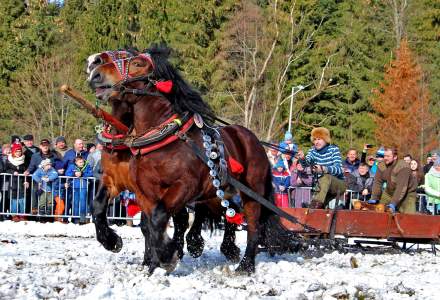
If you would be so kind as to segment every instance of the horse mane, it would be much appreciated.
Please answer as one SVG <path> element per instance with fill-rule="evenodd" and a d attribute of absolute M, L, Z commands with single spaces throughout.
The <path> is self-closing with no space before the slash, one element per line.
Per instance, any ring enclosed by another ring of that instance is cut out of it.
<path fill-rule="evenodd" d="M 197 113 L 204 117 L 205 121 L 212 125 L 216 117 L 212 109 L 202 98 L 201 93 L 184 80 L 179 71 L 174 67 L 171 64 L 168 60 L 172 50 L 164 44 L 152 44 L 149 48 L 143 51 L 149 54 L 154 64 L 154 74 L 157 79 L 172 80 L 173 86 L 171 93 L 164 95 L 171 103 L 177 113 L 181 113 L 188 111 L 191 113 Z"/>

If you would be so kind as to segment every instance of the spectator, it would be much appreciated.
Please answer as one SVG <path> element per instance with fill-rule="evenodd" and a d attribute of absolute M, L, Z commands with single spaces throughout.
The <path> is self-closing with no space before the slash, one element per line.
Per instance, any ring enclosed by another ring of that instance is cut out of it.
<path fill-rule="evenodd" d="M 412 159 L 409 165 L 413 176 L 416 178 L 417 182 L 417 186 L 423 185 L 424 181 L 424 175 L 422 170 L 420 170 L 418 161 L 413 159 Z"/>
<path fill-rule="evenodd" d="M 93 177 L 94 177 L 98 180 L 100 180 L 102 175 L 101 160 L 102 153 L 103 149 L 104 149 L 103 144 L 98 142 L 96 145 L 96 149 L 94 152 L 90 153 L 89 154 L 87 159 L 88 163 L 92 169 L 93 173 Z"/>
<path fill-rule="evenodd" d="M 313 128 L 311 135 L 311 140 L 313 143 L 313 147 L 306 155 L 301 151 L 298 152 L 299 161 L 304 167 L 308 166 L 312 166 L 313 172 L 317 172 L 319 179 L 318 178 L 319 189 L 313 194 L 310 208 L 323 208 L 327 206 L 330 200 L 334 199 L 336 196 L 338 201 L 341 195 L 343 195 L 346 189 L 343 173 L 341 155 L 339 149 L 336 145 L 330 144 L 331 142 L 330 133 L 328 129 L 323 127 Z"/>
<path fill-rule="evenodd" d="M 9 154 L 11 154 L 11 144 L 3 144 L 2 147 L 2 160 L 3 164 L 5 164 L 8 158 Z"/>
<path fill-rule="evenodd" d="M 348 150 L 346 158 L 343 164 L 343 167 L 347 168 L 351 174 L 352 173 L 359 168 L 360 161 L 358 158 L 358 155 L 356 150 L 352 148 Z"/>
<path fill-rule="evenodd" d="M 303 167 L 296 159 L 293 162 L 291 169 L 291 177 L 290 186 L 294 188 L 292 194 L 291 194 L 293 206 L 296 207 L 308 207 L 310 203 L 311 197 L 311 189 L 305 189 L 305 187 L 312 187 L 313 177 L 312 171 L 310 166 Z"/>
<path fill-rule="evenodd" d="M 55 143 L 55 149 L 61 156 L 63 158 L 65 154 L 70 148 L 67 147 L 66 141 L 64 137 L 62 136 L 60 136 L 56 138 Z"/>
<path fill-rule="evenodd" d="M 33 135 L 29 134 L 23 136 L 24 149 L 25 161 L 25 165 L 28 166 L 29 166 L 33 154 L 39 152 L 39 148 L 35 146 L 34 145 L 34 139 Z"/>
<path fill-rule="evenodd" d="M 11 143 L 9 144 L 13 145 L 11 144 L 16 144 L 20 143 L 21 145 L 21 138 L 17 135 L 12 135 L 11 138 Z"/>
<path fill-rule="evenodd" d="M 439 215 L 440 209 L 440 158 L 437 158 L 435 162 L 433 162 L 433 166 L 425 176 L 425 182 L 424 187 L 428 202 L 434 205 L 434 213 Z"/>
<path fill-rule="evenodd" d="M 287 171 L 289 175 L 291 175 L 290 171 L 292 164 L 292 155 L 287 144 L 284 144 L 283 148 L 281 148 L 287 150 L 284 152 L 282 152 L 280 159 L 281 159 L 284 165 L 284 169 Z M 280 149 L 281 147 L 282 143 L 281 145 L 280 143 Z"/>
<path fill-rule="evenodd" d="M 286 149 L 293 153 L 296 153 L 298 150 L 298 146 L 294 143 L 293 136 L 290 132 L 286 132 L 284 138 L 284 142 L 283 140 L 280 144 L 280 148 Z"/>
<path fill-rule="evenodd" d="M 37 169 L 41 162 L 45 159 L 50 159 L 51 161 L 52 166 L 54 166 L 61 157 L 59 153 L 54 150 L 53 151 L 50 147 L 50 141 L 47 139 L 42 139 L 40 142 L 40 152 L 38 152 L 33 155 L 32 156 L 30 164 L 28 168 L 27 167 L 26 175 L 33 174 Z M 64 169 L 59 169 L 58 172 L 60 175 L 64 173 Z"/>
<path fill-rule="evenodd" d="M 369 200 L 371 196 L 372 189 L 374 180 L 374 176 L 370 173 L 368 165 L 364 163 L 360 163 L 358 170 L 357 170 L 351 174 L 354 176 L 355 181 L 353 182 L 355 183 L 353 187 L 352 186 L 352 190 L 358 193 L 359 193 L 358 198 L 358 199 L 363 200 Z"/>
<path fill-rule="evenodd" d="M 283 160 L 279 160 L 274 167 L 272 172 L 273 178 L 273 182 L 275 190 L 275 205 L 279 207 L 289 207 L 288 193 L 288 189 L 290 184 L 290 174 L 286 171 Z"/>
<path fill-rule="evenodd" d="M 374 175 L 376 174 L 378 166 L 379 163 L 383 161 L 384 157 L 384 147 L 381 146 L 377 151 L 376 154 L 375 160 L 373 164 L 370 168 L 370 172 Z"/>
<path fill-rule="evenodd" d="M 371 198 L 371 202 L 379 202 L 386 205 L 393 212 L 398 211 L 402 213 L 416 213 L 416 194 L 417 184 L 416 180 L 412 175 L 408 164 L 402 160 L 398 160 L 397 154 L 397 150 L 390 148 L 386 148 L 384 152 L 384 161 L 379 163 L 377 171 L 375 175 Z M 384 191 L 382 189 L 385 182 L 387 183 Z"/>
<path fill-rule="evenodd" d="M 66 170 L 69 165 L 73 164 L 76 157 L 81 157 L 85 160 L 87 159 L 88 155 L 87 151 L 84 150 L 84 145 L 83 140 L 79 139 L 76 139 L 74 143 L 73 149 L 71 149 L 66 152 L 65 152 L 63 160 L 64 168 Z"/>
<path fill-rule="evenodd" d="M 269 148 L 269 150 L 267 152 L 268 159 L 272 167 L 276 164 L 280 157 L 280 153 L 277 149 Z"/>
<path fill-rule="evenodd" d="M 66 176 L 76 177 L 70 180 L 69 184 L 72 188 L 73 194 L 73 214 L 75 217 L 80 216 L 79 224 L 85 223 L 85 219 L 87 207 L 87 199 L 88 181 L 85 177 L 92 177 L 93 175 L 92 171 L 86 160 L 83 157 L 79 156 L 74 158 L 74 162 L 68 166 L 66 172 Z M 78 223 L 78 219 L 74 219 L 73 222 Z"/>
<path fill-rule="evenodd" d="M 5 172 L 13 175 L 10 180 L 11 202 L 10 208 L 10 212 L 15 214 L 16 213 L 21 214 L 25 212 L 25 191 L 29 186 L 28 179 L 24 176 L 18 176 L 25 172 L 25 157 L 23 154 L 22 145 L 19 143 L 14 143 L 11 148 L 11 152 L 5 165 Z M 17 216 L 16 215 L 12 220 L 16 221 L 23 219 Z"/>
<path fill-rule="evenodd" d="M 1 207 L 6 212 L 9 208 L 9 203 L 10 205 L 9 197 L 10 177 L 6 175 L 1 175 L 0 182 L 0 190 L 2 203 L 0 203 Z M 8 157 L 11 153 L 11 145 L 9 144 L 3 144 L 2 147 L 2 155 L 1 159 L 2 165 L 2 172 L 5 172 L 6 168 L 6 163 L 8 159 Z M 2 216 L 0 216 L 0 219 L 2 219 Z"/>
<path fill-rule="evenodd" d="M 427 163 L 423 168 L 424 175 L 425 174 L 427 174 L 433 165 L 436 160 L 438 156 L 437 153 L 434 152 L 430 158 L 427 162 Z"/>
<path fill-rule="evenodd" d="M 92 143 L 87 143 L 86 148 L 86 150 L 89 154 L 94 152 L 96 149 L 96 145 Z"/>
<path fill-rule="evenodd" d="M 38 202 L 38 206 L 39 214 L 44 215 L 50 215 L 54 213 L 53 208 L 53 201 L 55 196 L 57 196 L 57 186 L 58 173 L 52 166 L 51 160 L 47 158 L 41 161 L 37 170 L 33 173 L 32 178 L 38 185 L 38 191 L 37 193 L 39 197 Z"/>
<path fill-rule="evenodd" d="M 403 156 L 403 159 L 409 166 L 412 160 L 413 160 L 411 155 L 409 154 L 407 154 Z"/>

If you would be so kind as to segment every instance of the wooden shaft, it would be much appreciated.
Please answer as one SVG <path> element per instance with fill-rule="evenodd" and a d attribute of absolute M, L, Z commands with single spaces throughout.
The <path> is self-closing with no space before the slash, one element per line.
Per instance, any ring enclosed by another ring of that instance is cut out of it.
<path fill-rule="evenodd" d="M 60 87 L 60 91 L 75 100 L 96 117 L 104 120 L 111 124 L 115 128 L 119 131 L 123 133 L 127 133 L 129 129 L 123 123 L 116 119 L 110 114 L 103 110 L 95 107 L 91 104 L 76 90 L 65 84 Z"/>

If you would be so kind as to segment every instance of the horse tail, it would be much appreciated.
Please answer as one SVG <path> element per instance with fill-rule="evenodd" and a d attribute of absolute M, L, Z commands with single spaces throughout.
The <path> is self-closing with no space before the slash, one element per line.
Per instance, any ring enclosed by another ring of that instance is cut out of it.
<path fill-rule="evenodd" d="M 296 235 L 283 226 L 280 221 L 280 217 L 271 210 L 263 206 L 261 207 L 260 223 L 261 229 L 260 244 L 266 248 L 269 253 L 274 254 L 281 254 L 287 252 L 297 252 L 300 247 L 300 243 L 298 243 Z M 267 173 L 267 176 L 265 184 L 265 198 L 273 203 L 274 203 L 274 192 L 272 182 L 272 174 L 269 166 Z"/>

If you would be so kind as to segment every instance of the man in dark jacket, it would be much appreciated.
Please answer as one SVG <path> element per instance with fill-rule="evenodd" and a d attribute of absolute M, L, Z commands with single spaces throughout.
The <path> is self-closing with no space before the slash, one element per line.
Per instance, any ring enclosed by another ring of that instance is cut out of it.
<path fill-rule="evenodd" d="M 55 151 L 50 148 L 50 141 L 47 139 L 42 139 L 40 143 L 40 152 L 35 153 L 32 157 L 29 165 L 25 173 L 27 175 L 32 174 L 36 171 L 42 160 L 46 159 L 50 159 L 54 167 L 57 163 L 57 161 L 61 159 L 59 154 Z"/>
<path fill-rule="evenodd" d="M 76 139 L 74 143 L 73 149 L 68 150 L 64 155 L 63 160 L 64 169 L 67 170 L 68 166 L 74 163 L 75 158 L 77 157 L 81 157 L 85 160 L 87 160 L 88 154 L 88 152 L 84 150 L 84 144 L 83 140 L 79 139 Z"/>
<path fill-rule="evenodd" d="M 374 180 L 371 201 L 379 201 L 386 205 L 393 212 L 398 211 L 402 213 L 416 213 L 416 197 L 417 179 L 412 174 L 409 165 L 402 160 L 398 160 L 397 151 L 392 148 L 386 148 L 384 152 L 384 161 L 378 164 L 378 168 Z M 382 189 L 385 182 L 387 184 L 383 192 Z"/>
<path fill-rule="evenodd" d="M 23 147 L 25 158 L 25 165 L 28 166 L 29 166 L 33 153 L 34 154 L 38 152 L 39 152 L 39 148 L 35 146 L 34 145 L 34 139 L 33 135 L 29 134 L 23 136 L 23 140 L 24 148 Z"/>

